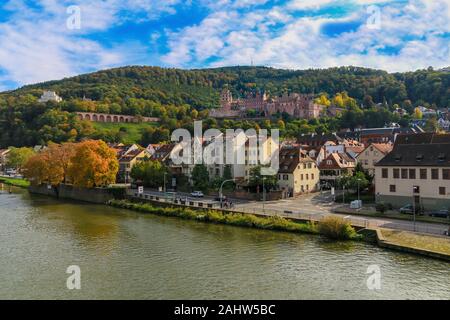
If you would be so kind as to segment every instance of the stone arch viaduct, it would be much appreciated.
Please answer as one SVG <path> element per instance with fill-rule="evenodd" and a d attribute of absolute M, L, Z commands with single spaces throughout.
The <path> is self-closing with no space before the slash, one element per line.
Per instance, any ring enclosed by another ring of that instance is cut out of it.
<path fill-rule="evenodd" d="M 81 120 L 85 120 L 95 122 L 100 122 L 123 123 L 128 123 L 149 122 L 157 122 L 160 120 L 159 118 L 145 117 L 125 115 L 105 114 L 101 113 L 81 112 L 77 112 L 77 114 Z"/>

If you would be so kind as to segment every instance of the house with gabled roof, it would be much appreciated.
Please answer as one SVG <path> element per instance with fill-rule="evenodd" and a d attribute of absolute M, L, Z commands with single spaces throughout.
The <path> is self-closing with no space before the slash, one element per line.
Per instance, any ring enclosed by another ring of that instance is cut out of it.
<path fill-rule="evenodd" d="M 356 158 L 361 165 L 369 174 L 374 175 L 375 173 L 375 164 L 379 162 L 383 158 L 390 152 L 391 152 L 394 144 L 388 143 L 372 143 L 366 147 Z"/>

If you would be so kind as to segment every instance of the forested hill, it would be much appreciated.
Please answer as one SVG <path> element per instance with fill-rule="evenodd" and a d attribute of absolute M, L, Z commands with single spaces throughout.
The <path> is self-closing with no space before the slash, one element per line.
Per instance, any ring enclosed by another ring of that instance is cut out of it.
<path fill-rule="evenodd" d="M 226 86 L 238 97 L 257 89 L 265 90 L 274 96 L 286 91 L 305 93 L 327 93 L 330 97 L 339 92 L 347 91 L 350 96 L 357 99 L 361 103 L 368 94 L 374 102 L 402 105 L 405 100 L 411 100 L 413 105 L 428 105 L 432 107 L 450 107 L 450 75 L 449 68 L 438 70 L 420 70 L 413 72 L 391 74 L 384 71 L 355 67 L 344 67 L 324 69 L 294 70 L 287 70 L 262 67 L 231 67 L 211 69 L 192 70 L 170 69 L 156 67 L 135 66 L 111 69 L 64 79 L 26 86 L 14 91 L 6 92 L 0 95 L 19 95 L 30 94 L 38 96 L 46 89 L 55 91 L 66 100 L 81 98 L 85 97 L 97 101 L 113 102 L 120 104 L 131 98 L 142 99 L 164 105 L 180 105 L 187 104 L 198 109 L 217 107 L 220 90 Z"/>

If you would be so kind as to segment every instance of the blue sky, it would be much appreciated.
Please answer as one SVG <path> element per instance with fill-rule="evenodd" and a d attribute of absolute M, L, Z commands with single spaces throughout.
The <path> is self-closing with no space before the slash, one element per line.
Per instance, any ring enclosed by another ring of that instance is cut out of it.
<path fill-rule="evenodd" d="M 253 64 L 293 69 L 322 68 L 346 65 L 362 66 L 382 69 L 393 72 L 414 70 L 431 66 L 438 68 L 450 66 L 449 0 L 400 0 L 396 1 L 364 0 L 158 0 L 3 0 L 0 5 L 0 90 L 12 89 L 22 85 L 61 78 L 112 67 L 128 65 L 152 65 L 168 67 L 195 68 Z M 67 20 L 79 23 L 79 28 L 68 28 Z M 67 10 L 74 7 L 76 11 Z"/>

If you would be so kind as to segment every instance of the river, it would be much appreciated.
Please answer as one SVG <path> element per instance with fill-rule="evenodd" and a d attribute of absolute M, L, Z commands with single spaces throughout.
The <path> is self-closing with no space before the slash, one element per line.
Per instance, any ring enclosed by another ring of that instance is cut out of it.
<path fill-rule="evenodd" d="M 210 224 L 142 214 L 103 206 L 57 200 L 40 196 L 30 196 L 27 191 L 14 189 L 12 194 L 0 190 L 0 299 L 381 299 L 450 299 L 450 263 L 386 250 L 369 244 L 352 242 L 331 242 L 319 236 L 301 235 Z M 70 290 L 66 288 L 67 268 L 72 265 L 79 266 L 81 271 L 81 290 Z M 378 265 L 381 271 L 381 290 L 369 290 L 366 283 L 368 277 L 367 268 L 371 265 Z"/>

